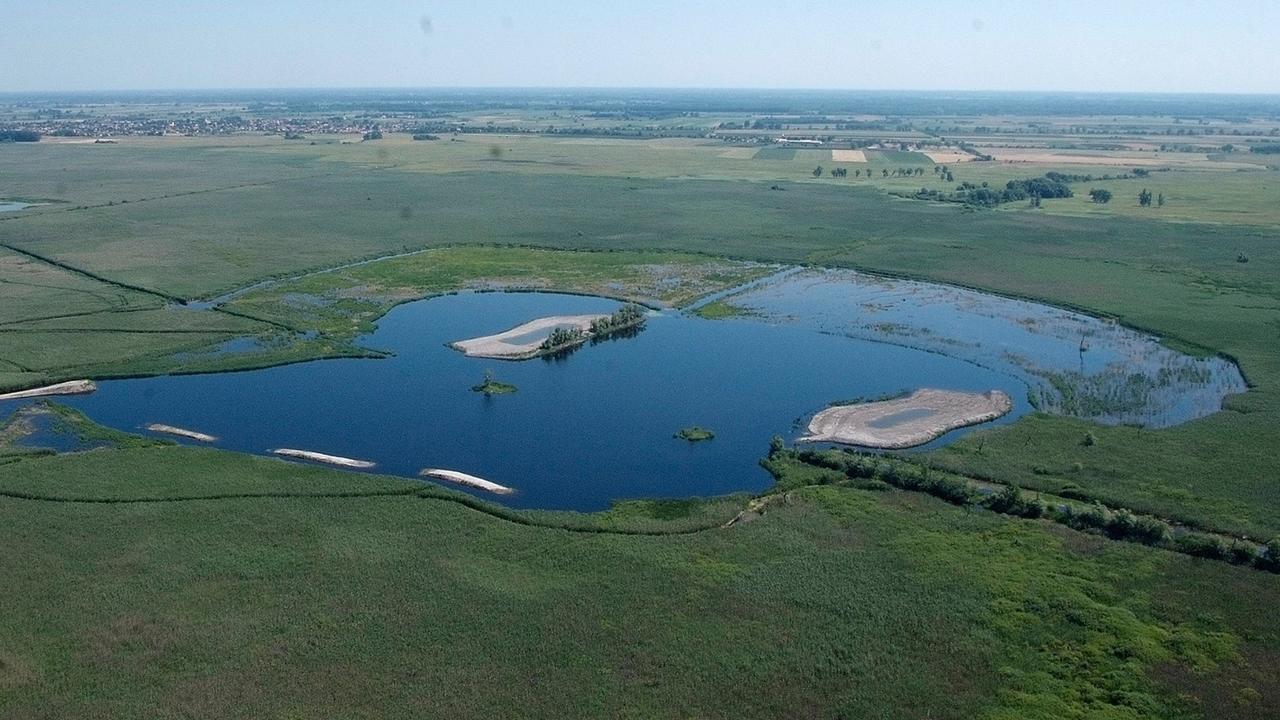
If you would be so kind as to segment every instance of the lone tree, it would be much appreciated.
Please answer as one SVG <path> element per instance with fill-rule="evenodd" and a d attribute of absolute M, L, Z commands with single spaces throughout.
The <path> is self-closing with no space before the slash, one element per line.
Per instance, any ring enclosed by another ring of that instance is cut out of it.
<path fill-rule="evenodd" d="M 816 178 L 822 177 L 823 172 L 823 168 L 819 165 L 812 171 L 812 175 Z"/>
<path fill-rule="evenodd" d="M 1157 206 L 1162 208 L 1165 204 L 1165 196 L 1161 192 L 1157 197 Z"/>
<path fill-rule="evenodd" d="M 1141 207 L 1151 207 L 1153 197 L 1151 192 L 1144 188 L 1139 195 L 1139 203 Z"/>
<path fill-rule="evenodd" d="M 1089 195 L 1093 202 L 1100 204 L 1104 204 L 1110 201 L 1112 197 L 1112 193 L 1108 190 L 1102 189 L 1090 189 Z"/>

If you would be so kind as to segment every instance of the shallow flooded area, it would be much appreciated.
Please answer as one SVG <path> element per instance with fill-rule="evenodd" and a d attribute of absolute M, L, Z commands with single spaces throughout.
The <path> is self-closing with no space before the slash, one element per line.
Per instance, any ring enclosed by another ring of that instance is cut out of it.
<path fill-rule="evenodd" d="M 968 360 L 998 372 L 1016 375 L 1028 384 L 1022 395 L 1041 411 L 1086 418 L 1108 424 L 1130 424 L 1156 428 L 1171 426 L 1218 411 L 1225 395 L 1246 391 L 1245 380 L 1235 364 L 1221 357 L 1192 357 L 1163 346 L 1155 337 L 1123 327 L 1118 323 L 1055 307 L 944 285 L 875 276 L 848 270 L 809 269 L 727 295 L 724 300 L 748 313 L 750 319 L 860 339 L 897 344 Z"/>

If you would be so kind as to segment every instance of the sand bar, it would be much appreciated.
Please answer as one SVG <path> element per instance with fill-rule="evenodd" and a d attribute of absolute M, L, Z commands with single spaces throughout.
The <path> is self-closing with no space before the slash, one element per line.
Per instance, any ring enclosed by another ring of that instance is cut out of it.
<path fill-rule="evenodd" d="M 607 314 L 552 316 L 533 320 L 497 334 L 454 342 L 450 346 L 472 357 L 515 360 L 531 358 L 539 354 L 541 350 L 540 345 L 555 327 L 577 327 L 584 332 L 588 332 L 593 321 L 609 317 L 608 313 Z"/>
<path fill-rule="evenodd" d="M 174 426 L 163 424 L 154 423 L 146 426 L 146 429 L 153 432 L 181 437 L 207 443 L 214 442 L 219 438 L 215 436 Z"/>
<path fill-rule="evenodd" d="M 497 484 L 472 475 L 456 471 L 440 469 L 425 469 L 419 472 L 419 476 L 444 480 L 484 490 L 498 494 L 511 494 L 516 491 L 512 488 Z"/>
<path fill-rule="evenodd" d="M 982 394 L 933 389 L 920 389 L 905 397 L 891 400 L 832 407 L 817 413 L 809 423 L 807 436 L 799 438 L 799 442 L 829 442 L 883 449 L 903 449 L 923 444 L 957 428 L 989 421 L 1001 417 L 1013 408 L 1008 395 L 996 389 Z"/>
<path fill-rule="evenodd" d="M 270 450 L 274 454 L 285 457 L 302 459 L 342 467 L 362 469 L 367 469 L 375 467 L 375 463 L 369 461 L 359 460 L 309 451 L 286 448 Z"/>
<path fill-rule="evenodd" d="M 38 397 L 62 395 L 87 394 L 96 391 L 97 385 L 89 379 L 64 382 L 42 387 L 8 393 L 0 394 L 0 401 L 33 398 Z"/>

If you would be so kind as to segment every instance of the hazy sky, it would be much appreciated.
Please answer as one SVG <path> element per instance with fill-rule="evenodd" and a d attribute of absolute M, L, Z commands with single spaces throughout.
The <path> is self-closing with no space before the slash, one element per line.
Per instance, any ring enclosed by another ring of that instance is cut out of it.
<path fill-rule="evenodd" d="M 0 0 L 0 91 L 113 89 L 342 87 L 531 86 L 758 87 L 793 88 L 1280 92 L 1280 0 L 1205 2 L 1191 0 L 965 1 L 961 0 L 764 2 L 759 0 L 614 2 L 590 0 L 340 2 L 336 0 L 119 1 L 115 2 Z"/>

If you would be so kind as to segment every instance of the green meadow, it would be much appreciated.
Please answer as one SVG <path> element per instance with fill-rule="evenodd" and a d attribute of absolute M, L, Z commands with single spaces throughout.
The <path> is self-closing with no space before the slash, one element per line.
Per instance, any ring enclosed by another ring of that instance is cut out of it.
<path fill-rule="evenodd" d="M 0 557 L 6 600 L 0 619 L 0 718 L 124 717 L 501 716 L 518 707 L 528 717 L 1243 718 L 1280 715 L 1280 630 L 1272 617 L 1280 576 L 943 502 L 922 494 L 844 482 L 796 465 L 769 497 L 622 503 L 600 514 L 511 511 L 415 481 L 342 473 L 235 454 L 113 439 L 114 447 L 64 455 L 0 452 L 0 526 L 10 549 Z M 1280 534 L 1280 246 L 1280 173 L 1260 164 L 1190 159 L 1144 178 L 1073 183 L 1075 197 L 985 210 L 899 197 L 923 188 L 951 190 L 920 152 L 869 151 L 869 163 L 831 163 L 829 150 L 764 147 L 747 156 L 716 140 L 470 135 L 425 142 L 394 135 L 375 142 L 267 137 L 126 139 L 117 145 L 0 145 L 0 193 L 50 202 L 0 220 L 0 390 L 78 378 L 235 369 L 372 352 L 355 341 L 397 302 L 466 289 L 556 289 L 678 307 L 793 263 L 846 267 L 952 283 L 1088 311 L 1149 331 L 1178 350 L 1234 357 L 1251 385 L 1214 415 L 1166 430 L 1111 427 L 1037 413 L 927 453 L 926 463 L 977 480 L 1097 502 L 1262 542 Z M 1127 167 L 973 162 L 948 166 L 956 180 L 995 186 L 1047 172 L 1121 174 Z M 249 334 L 265 341 L 262 352 L 219 355 L 218 345 Z M 1165 207 L 1137 207 L 1141 188 L 1166 195 Z M 213 308 L 190 304 L 266 281 Z M 848 178 L 812 177 L 814 166 L 850 168 Z M 712 319 L 740 312 L 718 302 L 699 311 Z M 1091 186 L 1114 192 L 1108 205 L 1088 201 Z M 908 166 L 924 175 L 885 176 Z"/>

